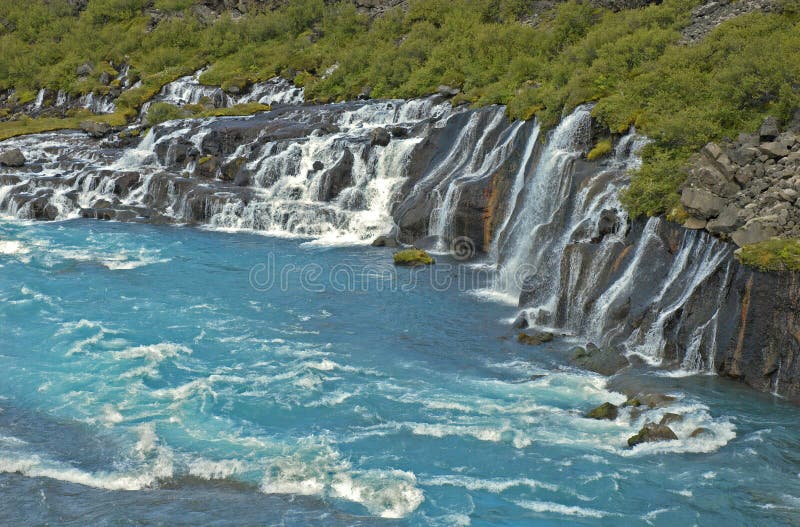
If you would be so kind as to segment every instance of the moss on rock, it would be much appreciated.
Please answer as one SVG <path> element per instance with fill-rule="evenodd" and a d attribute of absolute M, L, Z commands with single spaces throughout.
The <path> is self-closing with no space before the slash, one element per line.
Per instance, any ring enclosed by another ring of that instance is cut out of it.
<path fill-rule="evenodd" d="M 412 248 L 410 249 L 405 249 L 394 253 L 393 258 L 395 265 L 406 266 L 431 265 L 435 263 L 435 260 L 425 251 L 420 249 Z"/>

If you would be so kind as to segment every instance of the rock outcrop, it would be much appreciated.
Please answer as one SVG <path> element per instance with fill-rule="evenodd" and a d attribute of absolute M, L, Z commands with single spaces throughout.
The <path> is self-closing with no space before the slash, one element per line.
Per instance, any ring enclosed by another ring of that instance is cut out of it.
<path fill-rule="evenodd" d="M 800 238 L 800 136 L 792 131 L 781 132 L 774 118 L 769 118 L 763 124 L 758 134 L 741 134 L 735 142 L 722 144 L 710 143 L 692 158 L 686 183 L 681 192 L 681 204 L 690 217 L 685 223 L 687 228 L 704 229 L 712 234 L 741 246 L 760 242 L 774 236 L 789 238 Z"/>

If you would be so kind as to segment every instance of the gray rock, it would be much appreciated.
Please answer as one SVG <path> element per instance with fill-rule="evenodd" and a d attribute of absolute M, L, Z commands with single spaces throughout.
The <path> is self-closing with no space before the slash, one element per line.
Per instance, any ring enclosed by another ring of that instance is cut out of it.
<path fill-rule="evenodd" d="M 782 190 L 778 193 L 780 197 L 786 201 L 791 203 L 795 201 L 798 196 L 798 192 L 792 188 L 787 188 Z"/>
<path fill-rule="evenodd" d="M 788 156 L 790 151 L 784 144 L 777 142 L 767 142 L 763 143 L 758 147 L 759 151 L 773 159 L 781 157 Z"/>
<path fill-rule="evenodd" d="M 438 94 L 447 97 L 452 97 L 460 93 L 460 89 L 455 87 L 444 85 L 440 85 L 437 90 Z"/>
<path fill-rule="evenodd" d="M 734 231 L 744 223 L 740 218 L 739 209 L 736 205 L 730 204 L 725 207 L 720 213 L 719 216 L 709 221 L 706 228 L 710 232 L 716 234 L 726 234 Z"/>
<path fill-rule="evenodd" d="M 728 156 L 732 161 L 741 166 L 747 165 L 755 160 L 760 153 L 758 149 L 752 146 L 743 146 L 743 147 L 731 149 L 728 152 Z"/>
<path fill-rule="evenodd" d="M 697 230 L 705 229 L 707 225 L 707 221 L 706 220 L 693 217 L 690 217 L 683 225 L 686 229 Z"/>
<path fill-rule="evenodd" d="M 391 140 L 391 136 L 385 128 L 379 127 L 372 130 L 370 134 L 370 144 L 374 146 L 376 145 L 381 146 L 387 146 Z"/>
<path fill-rule="evenodd" d="M 535 346 L 552 341 L 554 337 L 553 333 L 547 332 L 531 331 L 529 332 L 522 332 L 518 334 L 517 339 L 518 342 L 523 344 Z"/>
<path fill-rule="evenodd" d="M 747 245 L 761 242 L 777 235 L 778 233 L 774 225 L 771 225 L 769 220 L 762 217 L 757 217 L 748 221 L 745 225 L 734 232 L 731 236 L 732 240 L 739 246 Z"/>
<path fill-rule="evenodd" d="M 26 163 L 26 159 L 24 155 L 19 148 L 14 148 L 0 153 L 0 165 L 12 167 L 22 167 Z"/>
<path fill-rule="evenodd" d="M 108 85 L 111 81 L 111 77 L 109 73 L 107 72 L 102 72 L 99 77 L 99 82 L 104 85 Z"/>
<path fill-rule="evenodd" d="M 678 439 L 675 433 L 669 427 L 665 425 L 647 422 L 640 430 L 637 434 L 628 439 L 627 443 L 631 447 L 644 443 L 674 440 Z"/>
<path fill-rule="evenodd" d="M 615 420 L 618 415 L 618 407 L 610 402 L 606 402 L 588 412 L 584 417 L 600 420 Z"/>
<path fill-rule="evenodd" d="M 573 353 L 571 359 L 574 364 L 584 369 L 609 376 L 615 374 L 622 369 L 628 366 L 629 362 L 625 356 L 618 350 L 610 347 L 601 349 L 590 342 L 585 348 L 580 348 Z"/>
<path fill-rule="evenodd" d="M 80 77 L 84 77 L 90 75 L 94 69 L 94 66 L 92 62 L 85 62 L 76 68 L 76 75 Z"/>
<path fill-rule="evenodd" d="M 692 215 L 707 219 L 717 216 L 725 205 L 726 203 L 724 199 L 704 189 L 694 188 L 685 188 L 681 195 L 681 202 L 685 209 Z"/>
<path fill-rule="evenodd" d="M 109 124 L 105 123 L 90 121 L 85 121 L 80 123 L 80 128 L 86 133 L 90 136 L 96 138 L 101 138 L 112 132 L 112 128 Z"/>
<path fill-rule="evenodd" d="M 398 242 L 393 236 L 381 235 L 374 240 L 371 245 L 374 247 L 385 247 L 394 248 L 399 247 L 400 244 Z"/>
<path fill-rule="evenodd" d="M 772 141 L 780 134 L 780 130 L 778 121 L 774 116 L 770 116 L 765 118 L 759 130 L 759 136 L 762 141 Z"/>

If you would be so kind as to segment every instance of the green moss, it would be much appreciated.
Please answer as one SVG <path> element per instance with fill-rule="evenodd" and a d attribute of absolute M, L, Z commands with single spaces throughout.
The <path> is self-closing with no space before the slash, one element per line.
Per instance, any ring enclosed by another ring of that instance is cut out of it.
<path fill-rule="evenodd" d="M 617 418 L 618 414 L 618 407 L 610 402 L 606 402 L 593 409 L 586 414 L 587 419 L 588 418 L 600 420 L 613 420 Z"/>
<path fill-rule="evenodd" d="M 800 271 L 800 240 L 794 239 L 782 239 L 774 238 L 759 243 L 745 246 L 736 251 L 736 255 L 743 264 L 751 266 L 763 271 Z"/>
<path fill-rule="evenodd" d="M 608 139 L 604 139 L 598 142 L 594 147 L 587 155 L 587 159 L 591 161 L 601 158 L 609 154 L 612 150 L 612 143 L 610 138 Z"/>
<path fill-rule="evenodd" d="M 413 248 L 411 249 L 405 249 L 394 253 L 393 258 L 395 265 L 409 266 L 424 265 L 430 265 L 435 263 L 434 259 L 425 251 L 423 250 Z"/>
<path fill-rule="evenodd" d="M 212 160 L 214 158 L 211 156 L 204 156 L 197 160 L 199 161 L 197 162 L 198 166 L 200 166 L 204 165 Z"/>

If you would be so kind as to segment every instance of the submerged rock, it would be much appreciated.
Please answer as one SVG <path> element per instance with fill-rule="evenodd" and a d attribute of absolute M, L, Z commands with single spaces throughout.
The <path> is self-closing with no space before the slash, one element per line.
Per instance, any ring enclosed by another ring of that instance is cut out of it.
<path fill-rule="evenodd" d="M 26 162 L 26 158 L 19 148 L 14 148 L 0 153 L 0 165 L 12 167 L 22 167 Z"/>
<path fill-rule="evenodd" d="M 695 438 L 703 435 L 710 434 L 712 434 L 710 430 L 704 427 L 699 427 L 692 431 L 692 432 L 689 437 L 691 438 Z"/>
<path fill-rule="evenodd" d="M 435 264 L 434 260 L 426 251 L 412 248 L 399 251 L 393 254 L 394 265 L 407 266 L 428 265 Z"/>
<path fill-rule="evenodd" d="M 517 341 L 520 343 L 533 346 L 540 345 L 544 343 L 552 341 L 554 337 L 553 333 L 547 332 L 522 332 L 517 335 Z"/>
<path fill-rule="evenodd" d="M 683 416 L 675 413 L 668 412 L 663 415 L 659 423 L 661 425 L 669 425 L 673 423 L 679 423 L 683 421 Z"/>
<path fill-rule="evenodd" d="M 394 248 L 399 247 L 399 244 L 395 237 L 388 235 L 380 235 L 370 244 L 374 247 L 387 247 Z"/>
<path fill-rule="evenodd" d="M 600 420 L 613 420 L 617 418 L 618 414 L 618 407 L 610 402 L 606 402 L 593 409 L 586 414 L 587 419 L 588 418 Z"/>
<path fill-rule="evenodd" d="M 674 440 L 678 439 L 677 435 L 672 430 L 672 429 L 665 425 L 648 422 L 642 427 L 638 433 L 627 440 L 628 446 L 633 447 L 640 444 L 650 442 L 656 442 Z"/>
<path fill-rule="evenodd" d="M 610 347 L 601 349 L 590 342 L 585 348 L 577 348 L 573 353 L 571 359 L 574 364 L 584 369 L 609 376 L 614 374 L 629 365 L 628 359 L 618 350 Z"/>

